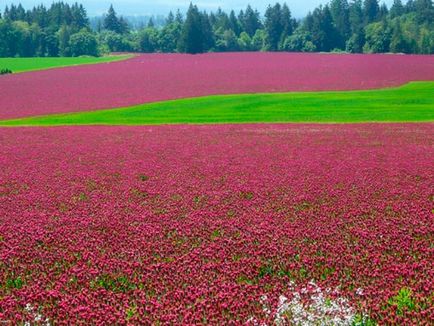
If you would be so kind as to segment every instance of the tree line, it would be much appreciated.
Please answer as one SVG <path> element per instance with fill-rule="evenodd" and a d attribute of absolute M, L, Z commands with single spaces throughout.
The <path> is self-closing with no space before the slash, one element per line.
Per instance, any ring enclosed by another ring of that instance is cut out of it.
<path fill-rule="evenodd" d="M 293 19 L 290 9 L 286 3 L 269 5 L 263 16 L 249 5 L 238 13 L 219 11 L 207 13 L 191 3 L 185 16 L 179 11 L 168 15 L 163 26 L 156 26 L 151 18 L 146 27 L 138 29 L 131 28 L 127 20 L 117 14 L 112 6 L 92 30 L 85 8 L 81 4 L 53 3 L 48 9 L 43 4 L 26 11 L 21 4 L 8 6 L 0 15 L 0 57 L 64 56 L 99 55 L 111 52 L 171 52 L 192 53 L 236 51 L 271 51 L 316 52 L 346 51 L 352 53 L 382 53 L 386 52 L 428 54 L 434 54 L 434 10 L 432 0 L 409 0 L 404 4 L 399 0 L 395 0 L 390 8 L 376 0 L 331 0 L 329 4 L 317 7 L 302 20 Z"/>

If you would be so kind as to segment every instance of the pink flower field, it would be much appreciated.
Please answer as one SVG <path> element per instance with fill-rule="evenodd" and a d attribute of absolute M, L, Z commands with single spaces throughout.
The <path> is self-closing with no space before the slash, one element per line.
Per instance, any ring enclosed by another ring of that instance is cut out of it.
<path fill-rule="evenodd" d="M 352 55 L 330 54 L 262 53 L 212 53 L 200 55 L 168 54 L 152 54 L 140 55 L 128 61 L 63 68 L 0 77 L 0 119 L 14 118 L 27 116 L 101 109 L 128 106 L 149 102 L 217 94 L 301 91 L 369 89 L 396 86 L 415 80 L 434 80 L 434 56 L 402 55 Z"/>
<path fill-rule="evenodd" d="M 428 124 L 279 125 L 21 128 L 0 130 L 0 285 L 0 321 L 8 323 L 67 324 L 204 323 L 258 324 L 262 322 L 301 322 L 307 318 L 329 318 L 335 321 L 375 320 L 381 324 L 434 324 L 433 296 L 434 290 L 433 157 L 434 125 Z M 218 73 L 226 59 L 220 61 L 213 56 L 141 56 L 127 62 L 24 74 L 1 79 L 1 108 L 10 107 L 3 117 L 117 106 L 174 97 L 227 92 L 364 88 L 397 85 L 409 79 L 433 77 L 432 58 L 389 56 L 339 56 L 338 68 L 326 68 L 335 55 L 313 55 L 304 61 L 298 55 L 276 54 L 282 61 L 270 61 L 254 71 L 248 70 L 262 54 L 252 54 L 246 62 L 239 60 L 238 77 Z M 322 69 L 324 77 L 317 76 L 314 82 L 306 78 L 315 67 Z M 203 82 L 206 74 L 219 74 L 214 81 Z M 299 73 L 290 73 L 295 65 L 306 65 Z M 254 79 L 267 69 L 271 72 L 267 78 Z M 179 83 L 190 81 L 191 87 L 178 88 Z M 20 89 L 25 96 L 12 95 Z"/>

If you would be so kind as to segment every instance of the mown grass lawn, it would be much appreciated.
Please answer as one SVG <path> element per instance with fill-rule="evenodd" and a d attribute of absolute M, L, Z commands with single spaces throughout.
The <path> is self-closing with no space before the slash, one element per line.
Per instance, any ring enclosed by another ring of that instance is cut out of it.
<path fill-rule="evenodd" d="M 87 64 L 91 64 L 108 62 L 117 61 L 123 60 L 131 57 L 131 55 L 111 55 L 113 56 L 93 57 L 43 57 L 21 58 L 0 58 L 0 69 L 10 69 L 13 73 L 17 73 L 31 71 L 48 69 L 53 68 Z"/>
<path fill-rule="evenodd" d="M 377 122 L 411 122 L 434 121 L 434 82 L 413 82 L 401 87 L 377 90 L 330 92 L 282 93 L 211 96 L 144 104 L 125 108 L 66 114 L 59 114 L 0 121 L 0 125 L 12 126 L 97 125 L 139 125 L 174 124 L 247 123 L 277 123 L 281 122 L 346 123 Z"/>

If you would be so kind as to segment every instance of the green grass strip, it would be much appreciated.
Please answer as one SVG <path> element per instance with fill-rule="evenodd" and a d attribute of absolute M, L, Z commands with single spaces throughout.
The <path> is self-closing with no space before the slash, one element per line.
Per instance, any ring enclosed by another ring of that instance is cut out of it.
<path fill-rule="evenodd" d="M 93 57 L 43 57 L 21 58 L 0 58 L 0 70 L 4 68 L 10 69 L 14 73 L 26 72 L 31 71 L 70 66 L 78 65 L 91 64 L 110 62 L 123 60 L 133 57 L 130 55 L 111 55 L 113 56 Z"/>
<path fill-rule="evenodd" d="M 64 114 L 59 114 L 0 121 L 1 126 L 47 126 L 70 125 L 143 125 L 166 124 L 203 124 L 226 123 L 275 123 L 284 122 L 307 123 L 351 123 L 374 122 L 413 122 L 434 121 L 434 82 L 413 82 L 401 87 L 376 90 L 331 92 L 279 93 L 211 96 L 151 103 L 126 108 Z"/>

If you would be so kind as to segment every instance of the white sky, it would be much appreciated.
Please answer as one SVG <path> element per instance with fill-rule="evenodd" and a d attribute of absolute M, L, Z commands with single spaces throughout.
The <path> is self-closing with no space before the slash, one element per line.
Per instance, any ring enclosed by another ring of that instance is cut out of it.
<path fill-rule="evenodd" d="M 166 14 L 171 10 L 175 11 L 178 8 L 185 11 L 191 1 L 173 0 L 82 0 L 63 0 L 66 2 L 72 3 L 77 2 L 82 3 L 88 11 L 89 16 L 99 15 L 106 12 L 111 3 L 119 14 L 126 15 L 147 15 L 152 14 L 156 15 L 161 14 Z M 237 11 L 244 9 L 249 2 L 253 8 L 257 8 L 262 14 L 269 3 L 275 3 L 277 0 L 253 0 L 249 1 L 235 0 L 198 0 L 193 2 L 202 10 L 212 11 L 220 7 L 225 10 L 229 10 L 233 9 Z M 329 2 L 329 0 L 288 0 L 286 1 L 290 8 L 294 17 L 299 18 L 304 16 L 308 11 L 312 10 L 320 4 Z M 56 0 L 0 0 L 0 10 L 3 11 L 5 6 L 12 3 L 16 4 L 21 3 L 26 9 L 42 3 L 48 6 Z M 393 0 L 384 0 L 389 6 Z M 285 0 L 279 0 L 282 4 Z"/>

